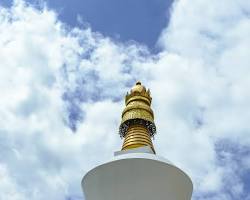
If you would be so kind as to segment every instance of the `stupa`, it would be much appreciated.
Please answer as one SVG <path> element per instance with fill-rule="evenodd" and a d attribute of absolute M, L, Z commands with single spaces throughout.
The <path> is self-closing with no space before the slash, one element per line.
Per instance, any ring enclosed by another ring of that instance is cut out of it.
<path fill-rule="evenodd" d="M 186 173 L 164 158 L 157 155 L 151 138 L 156 134 L 156 127 L 154 121 L 154 114 L 151 105 L 152 98 L 149 90 L 148 90 L 138 81 L 127 94 L 125 98 L 125 102 L 126 106 L 122 113 L 122 118 L 119 130 L 120 137 L 124 139 L 121 150 L 114 153 L 113 159 L 94 168 L 85 175 L 82 180 L 82 187 L 84 194 L 86 200 L 191 200 L 193 186 L 191 180 Z"/>

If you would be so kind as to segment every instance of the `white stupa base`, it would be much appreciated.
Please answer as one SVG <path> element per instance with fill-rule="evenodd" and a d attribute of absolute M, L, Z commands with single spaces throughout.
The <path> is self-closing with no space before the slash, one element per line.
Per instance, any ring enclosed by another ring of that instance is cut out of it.
<path fill-rule="evenodd" d="M 151 153 L 141 153 L 133 152 L 125 153 L 123 151 L 120 153 L 118 152 L 112 161 L 106 163 L 96 167 L 87 173 L 82 180 L 82 186 L 86 200 L 190 200 L 192 193 L 192 183 L 189 177 L 181 170 L 173 165 L 168 161 Z"/>

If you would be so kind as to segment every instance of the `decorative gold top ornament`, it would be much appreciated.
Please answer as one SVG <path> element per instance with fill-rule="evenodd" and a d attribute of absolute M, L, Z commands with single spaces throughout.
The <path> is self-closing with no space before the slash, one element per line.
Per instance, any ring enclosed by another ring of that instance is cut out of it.
<path fill-rule="evenodd" d="M 154 116 L 153 111 L 150 106 L 152 100 L 149 88 L 148 90 L 138 81 L 135 86 L 133 86 L 129 93 L 128 92 L 125 98 L 125 104 L 126 106 L 122 113 L 122 119 L 119 131 L 120 136 L 126 138 L 123 145 L 123 149 L 135 148 L 142 146 L 150 146 L 154 152 L 153 145 L 150 138 L 156 133 L 156 128 L 154 122 Z"/>
<path fill-rule="evenodd" d="M 123 110 L 122 115 L 122 123 L 132 119 L 143 119 L 150 122 L 154 122 L 154 115 L 152 109 L 150 108 L 152 99 L 150 95 L 150 91 L 148 89 L 146 92 L 146 88 L 138 81 L 135 86 L 133 86 L 130 92 L 126 94 L 125 100 L 126 108 Z"/>
<path fill-rule="evenodd" d="M 150 105 L 152 100 L 152 99 L 150 95 L 150 91 L 148 88 L 147 92 L 145 86 L 141 85 L 141 83 L 142 82 L 138 81 L 135 86 L 133 86 L 130 92 L 130 95 L 128 92 L 125 99 L 125 102 L 126 104 L 129 103 L 129 99 L 131 102 L 133 99 L 133 97 L 140 96 L 146 100 Z"/>

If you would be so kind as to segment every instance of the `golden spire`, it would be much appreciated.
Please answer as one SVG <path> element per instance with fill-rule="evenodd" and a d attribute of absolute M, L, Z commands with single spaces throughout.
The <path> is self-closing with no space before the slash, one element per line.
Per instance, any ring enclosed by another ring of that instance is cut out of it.
<path fill-rule="evenodd" d="M 120 136 L 125 138 L 123 143 L 122 150 L 131 149 L 139 147 L 148 146 L 155 152 L 151 138 L 156 132 L 156 128 L 154 122 L 154 116 L 153 112 L 151 108 L 151 104 L 152 98 L 151 99 L 149 88 L 148 90 L 138 81 L 135 86 L 132 87 L 131 92 L 126 94 L 125 101 L 126 106 L 122 113 L 122 119 L 119 131 Z"/>

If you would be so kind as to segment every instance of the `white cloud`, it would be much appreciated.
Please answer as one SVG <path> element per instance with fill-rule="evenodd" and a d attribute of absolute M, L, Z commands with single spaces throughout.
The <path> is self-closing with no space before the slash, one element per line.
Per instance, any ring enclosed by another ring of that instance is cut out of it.
<path fill-rule="evenodd" d="M 250 99 L 249 90 L 248 66 L 250 62 L 249 48 L 250 44 L 249 34 L 250 30 L 250 5 L 245 1 L 191 1 L 182 0 L 174 2 L 170 23 L 162 33 L 159 42 L 163 49 L 158 55 L 150 55 L 146 47 L 136 44 L 126 44 L 118 43 L 97 33 L 92 32 L 90 28 L 83 29 L 67 27 L 59 21 L 55 12 L 45 8 L 38 10 L 18 0 L 11 9 L 0 8 L 0 89 L 1 93 L 0 104 L 0 176 L 3 180 L 0 184 L 0 199 L 63 199 L 72 196 L 81 198 L 80 182 L 82 177 L 87 170 L 112 156 L 113 151 L 119 150 L 121 142 L 117 133 L 123 104 L 122 97 L 136 79 L 140 79 L 151 89 L 158 133 L 154 141 L 157 152 L 167 158 L 190 174 L 195 184 L 195 193 L 193 199 L 226 200 L 249 197 L 245 196 L 244 183 L 237 168 L 243 166 L 245 170 L 249 170 L 249 158 L 244 162 L 237 163 L 230 148 L 224 148 L 220 141 L 227 141 L 241 148 L 250 146 L 249 127 L 248 121 L 250 114 L 248 110 Z M 78 121 L 77 129 L 74 134 L 65 123 L 69 123 Z M 232 188 L 232 192 L 228 192 L 228 188 Z"/>
<path fill-rule="evenodd" d="M 250 42 L 248 35 L 250 31 L 250 20 L 249 16 L 250 6 L 246 1 L 193 1 L 191 2 L 183 0 L 175 2 L 169 26 L 162 33 L 159 43 L 170 55 L 172 52 L 178 55 L 179 61 L 172 64 L 171 70 L 167 70 L 168 66 L 167 64 L 159 74 L 167 76 L 166 78 L 162 77 L 161 85 L 167 85 L 168 91 L 180 92 L 165 98 L 167 102 L 166 109 L 170 107 L 170 119 L 174 120 L 173 116 L 177 115 L 178 122 L 172 130 L 184 125 L 189 126 L 190 129 L 185 133 L 179 134 L 180 143 L 178 148 L 182 148 L 183 144 L 187 143 L 189 145 L 187 149 L 183 149 L 182 152 L 189 152 L 188 157 L 195 157 L 186 164 L 198 162 L 196 166 L 187 167 L 195 171 L 190 172 L 196 181 L 196 191 L 203 190 L 205 185 L 209 185 L 207 192 L 213 187 L 216 194 L 212 194 L 211 199 L 217 196 L 227 187 L 233 187 L 233 183 L 228 180 L 223 183 L 224 178 L 230 176 L 229 169 L 233 170 L 239 180 L 239 185 L 243 184 L 235 169 L 232 169 L 231 163 L 228 163 L 222 167 L 217 165 L 218 161 L 218 156 L 216 151 L 216 146 L 218 142 L 225 139 L 235 143 L 235 145 L 250 146 L 249 135 L 250 126 L 247 122 L 250 113 L 247 108 L 249 107 L 249 93 L 248 95 L 249 84 L 248 71 L 249 73 L 250 52 L 248 49 Z M 242 198 L 244 191 L 239 186 L 235 195 L 226 195 L 225 199 L 235 199 Z M 203 139 L 196 143 L 192 143 L 192 138 L 196 138 L 198 134 Z M 195 126 L 197 118 L 203 124 L 198 128 Z M 159 105 L 164 101 L 161 100 L 157 103 L 161 109 L 165 105 Z M 180 164 L 184 164 L 181 156 L 179 156 Z M 203 178 L 199 177 L 195 178 L 199 173 L 200 171 Z M 175 153 L 172 159 L 177 159 Z M 199 198 L 203 199 L 206 195 L 205 194 Z M 165 96 L 159 92 L 158 96 Z M 176 99 L 171 99 L 173 95 Z M 177 131 L 172 131 L 174 135 Z M 185 136 L 185 134 L 190 134 L 190 136 Z M 201 156 L 196 158 L 201 152 Z M 171 125 L 175 124 L 171 121 Z M 170 64 L 168 60 L 166 63 Z"/>

